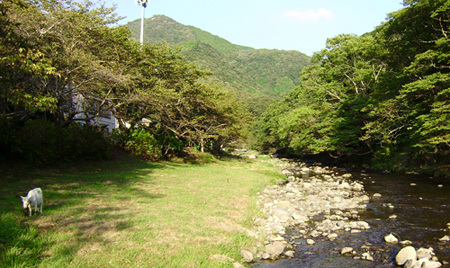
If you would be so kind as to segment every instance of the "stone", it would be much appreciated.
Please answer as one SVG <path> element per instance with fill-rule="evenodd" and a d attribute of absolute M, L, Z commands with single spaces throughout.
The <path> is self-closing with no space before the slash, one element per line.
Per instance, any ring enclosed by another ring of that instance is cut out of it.
<path fill-rule="evenodd" d="M 374 261 L 374 259 L 369 252 L 366 252 L 362 254 L 362 259 L 369 261 Z"/>
<path fill-rule="evenodd" d="M 344 174 L 341 176 L 346 179 L 352 178 L 352 174 L 348 173 Z"/>
<path fill-rule="evenodd" d="M 352 189 L 353 191 L 362 192 L 364 188 L 362 184 L 356 183 L 352 186 Z"/>
<path fill-rule="evenodd" d="M 296 220 L 298 222 L 305 222 L 309 220 L 309 218 L 307 216 L 299 214 L 300 213 L 295 212 L 291 215 L 292 217 L 292 218 Z"/>
<path fill-rule="evenodd" d="M 243 249 L 240 252 L 241 256 L 242 255 L 244 262 L 249 263 L 251 263 L 252 262 L 254 258 L 253 253 L 247 250 Z"/>
<path fill-rule="evenodd" d="M 307 244 L 310 245 L 314 245 L 315 243 L 316 242 L 312 239 L 307 239 Z"/>
<path fill-rule="evenodd" d="M 402 248 L 397 255 L 396 254 L 395 260 L 398 265 L 403 265 L 410 259 L 415 261 L 417 258 L 417 256 L 415 248 L 411 246 L 407 246 L 403 248 Z"/>
<path fill-rule="evenodd" d="M 282 222 L 287 222 L 290 218 L 291 220 L 291 213 L 289 211 L 282 209 L 278 208 L 274 208 L 272 211 L 272 216 L 278 217 L 279 221 Z"/>
<path fill-rule="evenodd" d="M 370 229 L 370 227 L 368 223 L 363 221 L 358 221 L 357 224 L 360 228 L 365 229 Z"/>
<path fill-rule="evenodd" d="M 332 233 L 327 236 L 329 240 L 333 241 L 334 240 L 339 236 L 335 233 Z"/>
<path fill-rule="evenodd" d="M 446 235 L 441 238 L 438 239 L 441 241 L 446 242 L 450 241 L 450 236 Z"/>
<path fill-rule="evenodd" d="M 344 182 L 342 183 L 337 187 L 340 189 L 351 189 L 351 186 L 348 184 L 350 183 Z"/>
<path fill-rule="evenodd" d="M 265 246 L 265 251 L 272 256 L 279 256 L 284 250 L 286 246 L 285 244 L 279 241 L 275 241 L 277 242 L 270 243 L 270 244 Z"/>
<path fill-rule="evenodd" d="M 341 249 L 340 253 L 343 255 L 350 253 L 353 253 L 353 248 L 351 247 L 345 247 Z"/>
<path fill-rule="evenodd" d="M 384 237 L 384 240 L 388 243 L 398 243 L 398 241 L 397 237 L 395 237 L 392 233 Z"/>
<path fill-rule="evenodd" d="M 289 250 L 291 251 L 286 251 L 284 255 L 291 258 L 294 258 L 295 254 L 295 251 Z"/>
<path fill-rule="evenodd" d="M 233 264 L 233 268 L 245 268 L 245 266 L 237 262 L 234 262 Z"/>
<path fill-rule="evenodd" d="M 278 207 L 289 208 L 291 205 L 292 204 L 288 201 L 280 201 L 277 205 Z"/>
<path fill-rule="evenodd" d="M 421 266 L 421 262 L 415 261 L 417 260 L 409 259 L 408 259 L 403 266 L 405 268 L 417 268 L 415 267 L 420 268 Z"/>
<path fill-rule="evenodd" d="M 311 237 L 318 237 L 320 235 L 318 231 L 317 230 L 313 230 L 310 234 Z"/>
<path fill-rule="evenodd" d="M 437 268 L 442 266 L 443 265 L 439 262 L 435 261 L 426 261 L 422 264 L 422 268 Z"/>
<path fill-rule="evenodd" d="M 381 194 L 377 193 L 375 193 L 372 197 L 373 199 L 377 199 L 381 198 Z"/>
<path fill-rule="evenodd" d="M 433 249 L 433 248 L 429 247 L 431 248 L 425 249 L 427 248 L 420 248 L 416 251 L 418 260 L 419 259 L 423 259 L 430 260 L 434 254 Z"/>

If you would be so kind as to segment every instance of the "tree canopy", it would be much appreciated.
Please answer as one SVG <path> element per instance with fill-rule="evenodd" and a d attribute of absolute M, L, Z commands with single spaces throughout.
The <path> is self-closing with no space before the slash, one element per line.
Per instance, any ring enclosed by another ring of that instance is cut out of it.
<path fill-rule="evenodd" d="M 327 153 L 334 157 L 354 155 L 364 156 L 371 167 L 392 170 L 408 170 L 438 172 L 448 165 L 450 129 L 449 119 L 449 78 L 450 60 L 449 56 L 450 8 L 448 1 L 442 0 L 405 0 L 403 9 L 390 14 L 388 20 L 379 26 L 372 32 L 359 36 L 344 34 L 328 39 L 326 48 L 312 56 L 313 65 L 307 67 L 302 71 L 300 84 L 286 98 L 270 108 L 263 116 L 259 125 L 265 125 L 256 129 L 260 137 L 259 146 L 266 149 L 287 147 L 293 154 L 314 154 Z"/>
<path fill-rule="evenodd" d="M 122 134 L 129 134 L 137 129 L 142 129 L 154 137 L 155 145 L 163 154 L 172 151 L 179 151 L 186 145 L 199 146 L 203 150 L 213 143 L 226 143 L 239 138 L 250 118 L 247 107 L 237 100 L 236 95 L 219 83 L 208 82 L 209 73 L 203 71 L 180 55 L 180 51 L 165 44 L 141 45 L 129 38 L 131 34 L 127 26 L 116 26 L 116 22 L 121 19 L 113 12 L 115 8 L 96 5 L 89 1 L 47 1 L 7 0 L 0 2 L 0 76 L 0 122 L 10 130 L 2 134 L 3 138 L 11 137 L 12 125 L 19 128 L 30 121 L 41 119 L 49 121 L 62 128 L 81 122 L 85 125 L 92 125 L 95 119 L 111 111 L 118 120 Z M 11 139 L 3 144 L 3 153 L 16 151 L 18 141 Z"/>

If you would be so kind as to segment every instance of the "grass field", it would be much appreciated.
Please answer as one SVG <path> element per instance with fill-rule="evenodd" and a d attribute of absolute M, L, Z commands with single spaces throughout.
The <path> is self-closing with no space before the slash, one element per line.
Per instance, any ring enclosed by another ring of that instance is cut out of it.
<path fill-rule="evenodd" d="M 206 164 L 195 162 L 185 163 L 181 161 L 153 163 L 122 155 L 113 160 L 41 169 L 21 168 L 0 171 L 0 267 L 231 267 L 230 258 L 241 262 L 240 249 L 251 246 L 255 241 L 248 233 L 253 217 L 257 214 L 255 194 L 265 186 L 273 183 L 282 176 L 269 157 L 261 157 L 257 160 L 216 160 L 209 157 Z M 25 196 L 29 190 L 36 187 L 42 188 L 44 195 L 43 215 L 24 216 L 19 195 Z"/>

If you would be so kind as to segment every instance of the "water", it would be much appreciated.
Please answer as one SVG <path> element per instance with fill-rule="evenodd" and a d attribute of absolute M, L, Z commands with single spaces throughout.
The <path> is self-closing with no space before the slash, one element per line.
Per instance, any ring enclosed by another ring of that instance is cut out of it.
<path fill-rule="evenodd" d="M 432 247 L 440 263 L 450 263 L 450 242 L 441 242 L 437 240 L 445 235 L 450 235 L 450 231 L 445 224 L 450 223 L 450 181 L 423 176 L 413 175 L 353 172 L 354 179 L 362 181 L 369 196 L 379 192 L 382 196 L 378 199 L 372 199 L 367 205 L 367 209 L 359 214 L 361 220 L 368 222 L 372 228 L 359 234 L 352 234 L 343 231 L 338 233 L 339 237 L 336 241 L 329 241 L 325 238 L 315 238 L 316 244 L 311 246 L 306 244 L 306 239 L 290 239 L 296 243 L 295 257 L 290 259 L 282 259 L 275 261 L 259 261 L 252 266 L 262 268 L 315 267 L 396 267 L 394 263 L 395 256 L 403 246 L 399 244 L 387 244 L 383 237 L 392 232 L 402 240 L 410 240 L 416 249 Z M 351 256 L 342 256 L 339 251 L 344 247 L 351 247 L 358 253 L 354 256 L 360 256 L 364 252 L 369 251 L 373 257 L 374 261 L 355 259 Z M 299 234 L 293 228 L 287 235 L 292 238 Z M 448 264 L 444 264 L 443 267 L 450 267 Z M 397 218 L 390 218 L 393 214 Z M 411 183 L 417 184 L 412 187 Z"/>

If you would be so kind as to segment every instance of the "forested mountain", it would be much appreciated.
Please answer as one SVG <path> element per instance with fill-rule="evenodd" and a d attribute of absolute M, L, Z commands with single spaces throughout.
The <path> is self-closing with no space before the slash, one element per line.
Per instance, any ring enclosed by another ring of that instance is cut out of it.
<path fill-rule="evenodd" d="M 202 68 L 213 72 L 212 78 L 239 90 L 240 94 L 251 104 L 254 114 L 259 114 L 266 108 L 269 103 L 292 90 L 299 83 L 301 70 L 310 63 L 310 57 L 298 51 L 293 51 L 258 49 L 233 44 L 224 39 L 192 26 L 183 25 L 166 16 L 157 15 L 145 20 L 144 43 L 155 43 L 166 42 L 172 45 L 178 45 L 182 47 L 182 54 Z M 140 28 L 140 19 L 127 23 L 131 31 L 133 39 L 139 40 Z"/>

